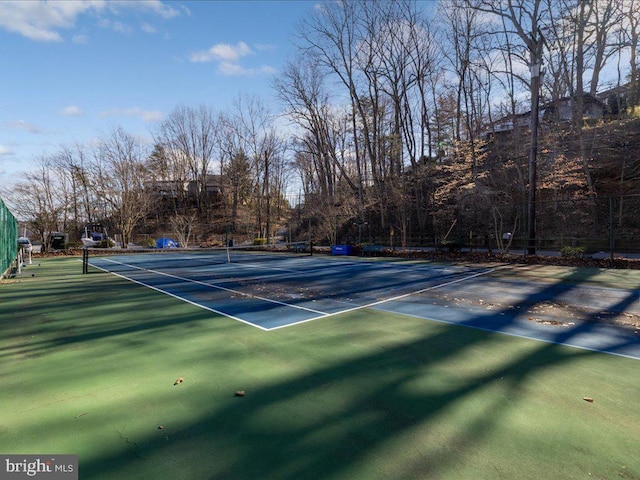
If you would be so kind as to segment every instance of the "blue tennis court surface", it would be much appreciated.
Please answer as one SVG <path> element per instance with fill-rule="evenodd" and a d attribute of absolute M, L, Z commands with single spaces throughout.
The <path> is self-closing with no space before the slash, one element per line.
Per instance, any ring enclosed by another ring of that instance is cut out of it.
<path fill-rule="evenodd" d="M 377 304 L 450 282 L 457 282 L 484 273 L 457 267 L 423 265 L 404 262 L 354 261 L 314 256 L 293 256 L 275 257 L 255 253 L 249 260 L 227 262 L 198 253 L 181 252 L 176 254 L 140 255 L 133 254 L 91 258 L 92 265 L 153 289 L 207 309 L 266 330 L 296 324 Z"/>
<path fill-rule="evenodd" d="M 636 358 L 640 358 L 640 336 L 636 330 L 590 321 L 587 313 L 576 318 L 548 321 L 528 310 L 551 299 L 556 302 L 586 301 L 589 297 L 599 311 L 621 311 L 640 315 L 640 303 L 635 292 L 611 289 L 604 291 L 559 284 L 541 285 L 501 281 L 491 277 L 492 268 L 474 268 L 406 261 L 394 261 L 341 257 L 250 254 L 238 259 L 215 256 L 195 250 L 164 254 L 125 254 L 90 258 L 90 265 L 205 309 L 266 330 L 272 330 L 364 308 L 371 308 L 522 337 Z"/>

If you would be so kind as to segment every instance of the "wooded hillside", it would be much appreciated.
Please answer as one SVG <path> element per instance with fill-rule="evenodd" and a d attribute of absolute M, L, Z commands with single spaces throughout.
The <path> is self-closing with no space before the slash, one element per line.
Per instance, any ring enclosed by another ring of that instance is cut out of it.
<path fill-rule="evenodd" d="M 152 129 L 153 146 L 118 128 L 92 145 L 63 146 L 57 154 L 43 156 L 40 170 L 27 173 L 17 188 L 4 194 L 16 213 L 43 242 L 51 231 L 62 231 L 77 239 L 85 222 L 102 222 L 126 244 L 169 234 L 186 244 L 313 239 L 317 244 L 372 243 L 397 247 L 461 245 L 503 250 L 509 247 L 548 248 L 578 247 L 597 252 L 615 246 L 638 249 L 638 199 L 640 78 L 638 68 L 640 1 L 622 0 L 449 0 L 445 2 L 342 0 L 321 3 L 312 16 L 302 19 L 292 40 L 298 52 L 273 79 L 273 90 L 280 109 L 276 114 L 260 99 L 241 96 L 227 112 L 208 106 L 178 106 Z"/>

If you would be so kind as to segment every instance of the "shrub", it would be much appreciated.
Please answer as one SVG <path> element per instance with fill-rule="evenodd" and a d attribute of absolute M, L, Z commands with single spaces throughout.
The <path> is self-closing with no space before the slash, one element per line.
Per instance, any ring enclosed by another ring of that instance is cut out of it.
<path fill-rule="evenodd" d="M 583 247 L 576 247 L 566 246 L 562 248 L 561 252 L 561 256 L 564 257 L 578 258 L 580 259 L 584 258 L 585 252 L 585 248 Z"/>

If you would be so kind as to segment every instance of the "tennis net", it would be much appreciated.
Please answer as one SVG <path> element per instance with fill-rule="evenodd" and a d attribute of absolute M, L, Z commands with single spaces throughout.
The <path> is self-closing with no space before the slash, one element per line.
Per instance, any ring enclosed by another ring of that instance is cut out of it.
<path fill-rule="evenodd" d="M 88 265 L 100 263 L 101 267 L 105 262 L 96 262 L 95 259 L 111 259 L 110 264 L 126 264 L 134 268 L 167 268 L 184 269 L 195 268 L 210 264 L 257 263 L 266 263 L 288 257 L 309 256 L 313 254 L 313 247 L 307 242 L 295 242 L 266 245 L 245 245 L 229 247 L 185 248 L 130 248 L 126 249 L 114 248 L 88 248 L 83 250 L 83 273 L 88 273 Z M 113 257 L 118 257 L 116 262 Z"/>

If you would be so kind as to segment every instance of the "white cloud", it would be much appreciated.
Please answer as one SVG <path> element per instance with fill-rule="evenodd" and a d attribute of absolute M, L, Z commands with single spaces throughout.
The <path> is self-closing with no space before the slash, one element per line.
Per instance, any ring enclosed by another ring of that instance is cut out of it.
<path fill-rule="evenodd" d="M 165 3 L 159 0 L 145 0 L 133 2 L 129 0 L 114 2 L 111 0 L 115 4 L 121 4 L 124 6 L 129 7 L 134 6 L 142 10 L 147 10 L 166 19 L 170 19 L 180 15 L 180 11 Z M 190 13 L 184 6 L 181 10 L 185 10 Z"/>
<path fill-rule="evenodd" d="M 13 155 L 15 153 L 7 147 L 0 145 L 0 157 Z"/>
<path fill-rule="evenodd" d="M 81 109 L 78 106 L 74 105 L 70 105 L 62 110 L 59 114 L 66 116 L 81 116 L 83 113 Z"/>
<path fill-rule="evenodd" d="M 218 67 L 219 72 L 226 76 L 240 76 L 245 74 L 246 70 L 240 65 L 236 63 L 226 62 L 221 62 Z"/>
<path fill-rule="evenodd" d="M 42 129 L 38 127 L 23 120 L 19 120 L 15 121 L 5 122 L 5 128 L 25 131 L 31 133 L 37 134 L 42 133 Z"/>
<path fill-rule="evenodd" d="M 272 74 L 276 72 L 275 68 L 266 65 L 256 68 L 248 68 L 240 64 L 240 59 L 256 54 L 246 43 L 241 41 L 234 45 L 221 43 L 214 45 L 207 50 L 192 53 L 188 58 L 192 63 L 218 62 L 217 71 L 224 76 L 243 76 L 265 74 Z M 259 44 L 254 46 L 256 50 L 261 51 L 271 50 L 275 47 L 265 44 Z"/>
<path fill-rule="evenodd" d="M 28 1 L 24 2 L 0 2 L 0 27 L 12 32 L 18 33 L 33 40 L 49 42 L 62 41 L 62 36 L 58 33 L 58 29 L 68 29 L 74 26 L 77 16 L 90 9 L 101 10 L 104 6 L 104 2 L 89 2 L 85 1 L 69 2 L 51 2 Z"/>
<path fill-rule="evenodd" d="M 144 111 L 140 113 L 140 114 L 144 122 L 152 122 L 161 120 L 164 116 L 164 114 L 160 111 Z"/>
<path fill-rule="evenodd" d="M 218 66 L 218 71 L 225 76 L 251 76 L 263 74 L 272 74 L 276 72 L 275 68 L 265 65 L 258 68 L 245 68 L 238 64 L 229 62 L 221 62 Z"/>
<path fill-rule="evenodd" d="M 141 26 L 141 30 L 146 33 L 151 34 L 156 33 L 156 28 L 151 25 L 150 24 L 145 22 Z"/>
<path fill-rule="evenodd" d="M 83 34 L 77 34 L 79 35 L 74 35 L 72 38 L 72 42 L 78 44 L 87 44 L 88 42 L 88 36 Z"/>
<path fill-rule="evenodd" d="M 200 62 L 220 61 L 237 62 L 242 57 L 246 56 L 253 53 L 249 46 L 244 42 L 240 42 L 234 46 L 234 45 L 220 43 L 215 45 L 204 51 L 196 52 L 190 55 L 189 60 L 195 63 Z"/>
<path fill-rule="evenodd" d="M 114 108 L 100 113 L 100 116 L 105 117 L 121 116 L 130 117 L 137 117 L 141 118 L 145 122 L 150 122 L 157 121 L 163 118 L 163 113 L 159 111 L 147 111 L 140 108 L 140 107 L 135 106 L 130 108 L 124 109 Z"/>
<path fill-rule="evenodd" d="M 191 14 L 185 6 L 177 9 L 159 0 L 111 0 L 37 1 L 0 1 L 0 28 L 16 33 L 35 41 L 52 42 L 64 41 L 60 31 L 73 29 L 79 16 L 86 13 L 104 15 L 99 22 L 99 26 L 123 33 L 129 33 L 133 31 L 132 27 L 122 22 L 108 17 L 118 16 L 123 10 L 135 9 L 168 19 L 184 14 Z M 83 43 L 87 38 L 83 35 L 75 35 L 72 40 L 77 43 Z"/>
<path fill-rule="evenodd" d="M 111 30 L 117 32 L 117 33 L 128 34 L 132 33 L 134 29 L 132 26 L 119 21 L 106 18 L 102 18 L 98 23 L 99 26 L 105 29 Z"/>

